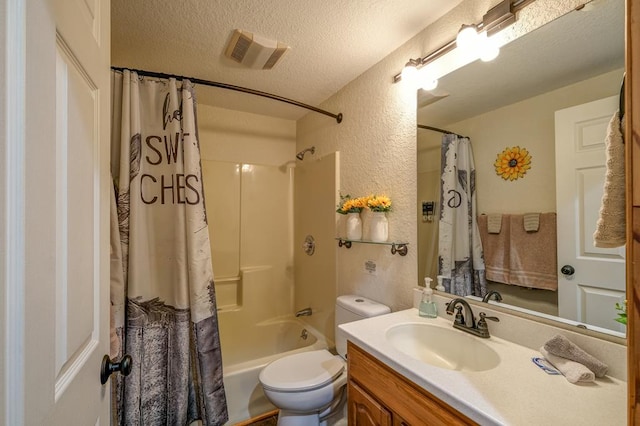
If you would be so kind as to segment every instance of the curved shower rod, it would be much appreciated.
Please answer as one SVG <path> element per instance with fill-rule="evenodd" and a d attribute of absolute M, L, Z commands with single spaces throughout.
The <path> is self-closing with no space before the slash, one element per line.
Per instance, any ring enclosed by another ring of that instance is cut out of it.
<path fill-rule="evenodd" d="M 286 103 L 332 117 L 339 123 L 342 123 L 343 113 L 335 114 L 319 108 L 277 95 L 244 87 L 196 78 L 175 75 L 134 69 L 123 67 L 112 67 L 110 69 L 121 72 L 125 70 L 134 71 L 140 75 L 151 77 L 168 79 L 169 78 L 174 78 L 177 80 L 187 79 L 193 83 L 214 87 L 237 91 L 263 97 Z"/>

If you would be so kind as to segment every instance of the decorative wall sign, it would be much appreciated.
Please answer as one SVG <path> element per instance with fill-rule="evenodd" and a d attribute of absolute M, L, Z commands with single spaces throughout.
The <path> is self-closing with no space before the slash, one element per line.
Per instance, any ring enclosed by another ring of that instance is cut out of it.
<path fill-rule="evenodd" d="M 497 175 L 502 177 L 505 180 L 513 181 L 524 176 L 531 167 L 531 156 L 527 149 L 517 146 L 509 148 L 505 148 L 502 152 L 497 155 L 497 158 L 494 164 Z"/>

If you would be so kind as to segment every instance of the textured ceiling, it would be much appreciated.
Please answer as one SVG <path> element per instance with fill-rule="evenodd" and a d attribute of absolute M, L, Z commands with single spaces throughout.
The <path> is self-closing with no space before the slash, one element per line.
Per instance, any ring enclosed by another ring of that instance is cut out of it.
<path fill-rule="evenodd" d="M 112 65 L 193 77 L 252 88 L 313 105 L 318 105 L 448 11 L 459 4 L 461 0 L 231 0 L 112 0 Z M 290 45 L 290 49 L 272 70 L 247 69 L 223 56 L 224 49 L 234 29 L 241 29 Z M 270 100 L 220 89 L 197 86 L 198 99 L 200 103 L 291 119 L 299 118 L 309 111 Z"/>

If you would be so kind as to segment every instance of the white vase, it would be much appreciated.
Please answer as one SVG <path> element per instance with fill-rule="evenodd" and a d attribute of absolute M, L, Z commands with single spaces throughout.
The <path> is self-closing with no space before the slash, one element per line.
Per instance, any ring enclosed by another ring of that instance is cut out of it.
<path fill-rule="evenodd" d="M 386 242 L 388 239 L 388 220 L 385 212 L 372 212 L 370 218 L 370 240 L 376 242 Z"/>
<path fill-rule="evenodd" d="M 362 237 L 362 222 L 359 213 L 348 213 L 346 221 L 346 236 L 347 240 L 360 240 Z"/>

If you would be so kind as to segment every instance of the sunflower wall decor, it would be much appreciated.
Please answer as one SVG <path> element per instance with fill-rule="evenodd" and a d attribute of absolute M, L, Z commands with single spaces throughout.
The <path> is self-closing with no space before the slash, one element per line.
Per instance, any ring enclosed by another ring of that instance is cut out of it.
<path fill-rule="evenodd" d="M 531 156 L 527 149 L 517 146 L 509 148 L 505 148 L 502 152 L 497 155 L 497 158 L 494 164 L 497 175 L 502 177 L 505 180 L 513 181 L 523 177 L 531 167 Z"/>

